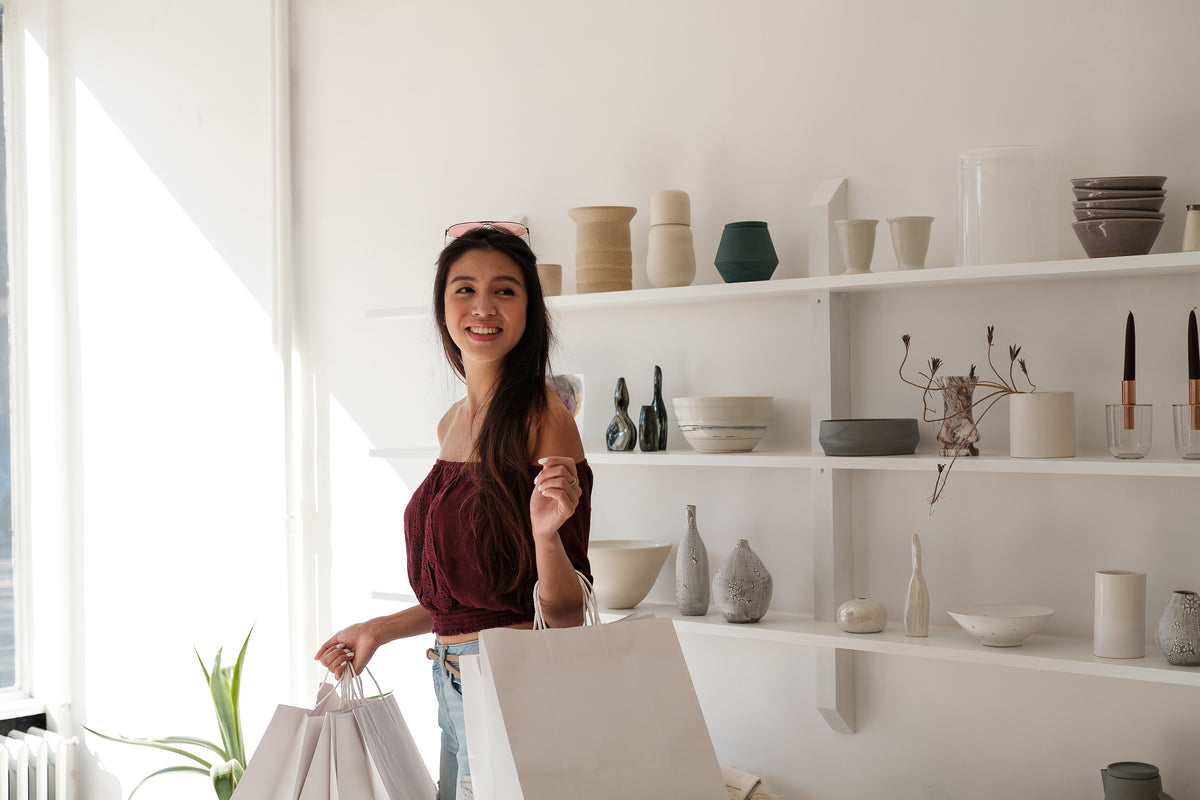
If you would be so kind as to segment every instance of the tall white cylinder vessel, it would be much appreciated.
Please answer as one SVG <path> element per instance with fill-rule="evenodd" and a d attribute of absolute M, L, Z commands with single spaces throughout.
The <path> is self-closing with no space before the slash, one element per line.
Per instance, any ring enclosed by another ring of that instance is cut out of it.
<path fill-rule="evenodd" d="M 1144 657 L 1146 648 L 1145 618 L 1146 614 L 1146 576 L 1144 572 L 1121 570 L 1102 570 L 1095 573 L 1094 637 L 1093 652 L 1097 657 L 1127 659 Z"/>
<path fill-rule="evenodd" d="M 1010 414 L 1010 456 L 1018 458 L 1067 458 L 1075 456 L 1075 420 L 1073 392 L 1040 392 L 1009 394 Z"/>

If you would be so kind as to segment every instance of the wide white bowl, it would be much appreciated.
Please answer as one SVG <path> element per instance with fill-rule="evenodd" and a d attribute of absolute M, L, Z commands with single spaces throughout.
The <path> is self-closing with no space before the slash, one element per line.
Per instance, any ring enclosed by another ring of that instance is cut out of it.
<path fill-rule="evenodd" d="M 1042 628 L 1054 613 L 1053 609 L 1037 605 L 998 603 L 965 605 L 947 611 L 964 630 L 977 636 L 982 644 L 993 647 L 1012 647 L 1021 645 L 1026 638 Z"/>
<path fill-rule="evenodd" d="M 677 425 L 690 445 L 697 451 L 710 453 L 723 452 L 747 452 L 753 450 L 765 434 L 770 417 L 773 400 L 771 396 L 719 396 L 715 397 L 677 397 L 672 400 Z"/>
<path fill-rule="evenodd" d="M 642 540 L 594 540 L 589 543 L 588 553 L 593 579 L 593 587 L 600 605 L 614 609 L 632 608 L 644 599 L 654 584 L 671 550 L 671 543 Z"/>

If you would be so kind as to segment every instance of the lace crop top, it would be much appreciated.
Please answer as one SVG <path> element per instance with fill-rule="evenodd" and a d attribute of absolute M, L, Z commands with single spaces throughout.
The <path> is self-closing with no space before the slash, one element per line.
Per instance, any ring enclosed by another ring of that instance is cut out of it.
<path fill-rule="evenodd" d="M 496 597 L 486 589 L 469 530 L 475 494 L 475 484 L 465 463 L 437 459 L 429 474 L 413 493 L 404 515 L 409 580 L 418 600 L 431 614 L 434 634 L 454 635 L 529 622 L 533 619 L 532 582 L 509 595 Z M 589 465 L 584 460 L 576 465 L 582 495 L 575 512 L 560 528 L 559 532 L 566 554 L 575 568 L 591 578 L 587 550 L 590 527 L 590 500 L 593 478 Z M 531 471 L 535 476 L 541 467 L 531 464 Z"/>

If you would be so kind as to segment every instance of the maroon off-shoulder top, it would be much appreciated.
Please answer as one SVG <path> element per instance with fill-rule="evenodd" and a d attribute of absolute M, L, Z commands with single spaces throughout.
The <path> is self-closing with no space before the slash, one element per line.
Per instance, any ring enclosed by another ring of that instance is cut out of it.
<path fill-rule="evenodd" d="M 486 589 L 481 566 L 477 561 L 469 528 L 477 489 L 466 463 L 437 459 L 429 474 L 413 493 L 404 515 L 409 580 L 419 602 L 430 614 L 435 635 L 454 635 L 529 622 L 533 620 L 532 581 L 509 595 L 496 597 Z M 574 514 L 560 526 L 559 532 L 566 554 L 575 568 L 591 579 L 587 550 L 590 529 L 592 472 L 585 459 L 576 466 L 582 495 Z M 536 475 L 542 468 L 531 464 L 531 474 Z"/>

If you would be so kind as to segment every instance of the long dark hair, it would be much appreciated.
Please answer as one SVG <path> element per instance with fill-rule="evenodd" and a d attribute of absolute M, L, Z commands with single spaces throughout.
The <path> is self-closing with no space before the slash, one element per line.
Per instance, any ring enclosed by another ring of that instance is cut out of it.
<path fill-rule="evenodd" d="M 496 385 L 492 388 L 474 446 L 474 461 L 467 467 L 474 470 L 479 492 L 472 516 L 475 549 L 485 581 L 498 596 L 529 587 L 537 574 L 528 505 L 533 486 L 530 468 L 533 424 L 546 412 L 549 357 L 553 335 L 537 271 L 535 254 L 521 237 L 491 229 L 479 229 L 454 240 L 445 247 L 438 258 L 433 297 L 434 311 L 446 359 L 462 380 L 466 378 L 461 351 L 451 337 L 446 323 L 445 296 L 451 266 L 471 250 L 494 250 L 508 257 L 519 267 L 525 287 L 527 306 L 524 335 L 505 358 Z"/>

